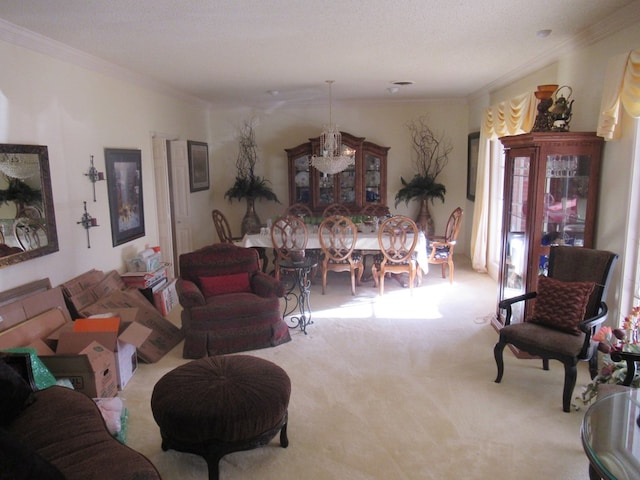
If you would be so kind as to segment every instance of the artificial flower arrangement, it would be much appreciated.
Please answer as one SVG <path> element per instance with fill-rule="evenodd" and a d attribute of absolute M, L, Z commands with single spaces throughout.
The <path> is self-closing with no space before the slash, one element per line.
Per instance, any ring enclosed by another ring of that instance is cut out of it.
<path fill-rule="evenodd" d="M 610 353 L 617 351 L 626 351 L 640 353 L 640 342 L 638 329 L 640 325 L 640 306 L 635 306 L 631 311 L 629 315 L 625 317 L 623 324 L 620 328 L 602 327 L 593 335 L 593 340 L 599 342 L 598 350 L 603 353 L 603 366 L 598 374 L 589 384 L 585 386 L 580 396 L 576 397 L 582 404 L 587 405 L 596 397 L 599 384 L 622 384 L 625 378 L 627 370 L 627 361 L 615 362 L 611 359 Z M 636 374 L 630 386 L 640 388 L 640 373 Z M 575 408 L 579 410 L 579 406 L 574 403 Z"/>

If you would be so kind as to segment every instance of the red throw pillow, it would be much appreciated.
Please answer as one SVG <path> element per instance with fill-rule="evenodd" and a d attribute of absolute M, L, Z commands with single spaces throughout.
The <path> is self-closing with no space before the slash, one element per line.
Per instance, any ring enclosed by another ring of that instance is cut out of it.
<path fill-rule="evenodd" d="M 544 276 L 539 276 L 538 281 L 537 294 L 532 318 L 528 321 L 577 335 L 581 333 L 578 324 L 583 321 L 589 299 L 595 286 L 595 282 L 565 282 Z"/>
<path fill-rule="evenodd" d="M 245 292 L 251 292 L 249 273 L 247 271 L 242 273 L 209 277 L 199 277 L 200 285 L 205 298 L 216 295 Z"/>

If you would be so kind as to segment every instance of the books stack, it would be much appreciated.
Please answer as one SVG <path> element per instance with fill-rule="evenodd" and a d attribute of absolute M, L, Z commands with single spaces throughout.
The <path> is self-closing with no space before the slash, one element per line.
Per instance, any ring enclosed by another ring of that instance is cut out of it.
<path fill-rule="evenodd" d="M 158 289 L 165 283 L 168 281 L 168 263 L 162 263 L 159 267 L 152 271 L 148 272 L 129 272 L 121 274 L 122 281 L 124 282 L 127 287 L 142 289 Z"/>

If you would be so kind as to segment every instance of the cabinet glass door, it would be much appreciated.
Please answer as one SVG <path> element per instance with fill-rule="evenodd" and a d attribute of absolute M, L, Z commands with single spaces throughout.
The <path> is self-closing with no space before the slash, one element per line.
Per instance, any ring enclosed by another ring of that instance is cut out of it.
<path fill-rule="evenodd" d="M 295 203 L 299 203 L 310 204 L 311 200 L 311 193 L 310 189 L 311 183 L 310 176 L 309 159 L 310 161 L 309 155 L 304 155 L 295 159 L 294 164 L 295 171 L 294 175 L 295 185 Z"/>
<path fill-rule="evenodd" d="M 527 155 L 512 158 L 513 166 L 513 171 L 510 195 L 510 201 L 508 205 L 508 227 L 506 242 L 506 259 L 502 283 L 504 287 L 503 298 L 510 298 L 524 293 L 527 273 L 527 226 L 530 159 Z"/>
<path fill-rule="evenodd" d="M 567 245 L 584 246 L 584 237 L 588 195 L 590 164 L 590 155 L 547 155 L 546 161 L 545 184 L 542 227 L 542 245 Z"/>
<path fill-rule="evenodd" d="M 381 173 L 381 168 L 382 160 L 381 158 L 371 154 L 367 154 L 364 159 L 365 173 L 364 177 L 365 189 L 365 203 L 380 203 Z"/>

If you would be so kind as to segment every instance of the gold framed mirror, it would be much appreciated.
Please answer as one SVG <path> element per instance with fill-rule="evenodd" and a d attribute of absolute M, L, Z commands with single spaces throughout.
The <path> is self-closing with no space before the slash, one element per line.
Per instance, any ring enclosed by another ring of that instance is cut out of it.
<path fill-rule="evenodd" d="M 34 258 L 59 251 L 51 185 L 51 181 L 47 146 L 32 145 L 0 144 L 0 268 Z"/>

